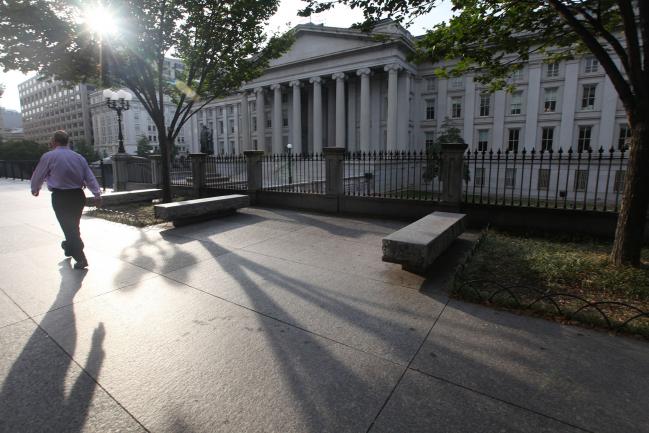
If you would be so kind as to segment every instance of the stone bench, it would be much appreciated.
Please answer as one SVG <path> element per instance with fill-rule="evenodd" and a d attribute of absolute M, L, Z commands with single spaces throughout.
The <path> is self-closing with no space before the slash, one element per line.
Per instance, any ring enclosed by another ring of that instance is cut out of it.
<path fill-rule="evenodd" d="M 191 223 L 232 213 L 239 209 L 250 205 L 249 195 L 230 195 L 204 198 L 161 204 L 154 205 L 154 213 L 157 218 L 173 222 L 175 226 L 185 225 Z"/>
<path fill-rule="evenodd" d="M 404 270 L 416 273 L 422 273 L 426 271 L 437 257 L 448 248 L 451 243 L 465 230 L 465 214 L 441 212 L 434 212 L 385 237 L 382 241 L 383 261 L 400 264 Z"/>
<path fill-rule="evenodd" d="M 145 189 L 141 190 L 135 190 L 131 191 L 115 192 L 104 195 L 102 195 L 102 201 L 104 206 L 108 206 L 139 202 L 151 201 L 161 197 L 162 191 L 161 189 Z M 95 206 L 95 197 L 86 197 L 86 206 Z"/>

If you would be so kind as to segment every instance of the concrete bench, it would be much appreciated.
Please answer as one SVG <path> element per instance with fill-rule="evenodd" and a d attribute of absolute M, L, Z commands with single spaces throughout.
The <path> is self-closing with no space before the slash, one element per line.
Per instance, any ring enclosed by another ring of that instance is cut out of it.
<path fill-rule="evenodd" d="M 151 201 L 161 197 L 162 191 L 161 189 L 145 189 L 141 190 L 127 191 L 119 192 L 115 192 L 104 195 L 102 195 L 102 201 L 104 206 L 108 206 L 139 202 Z M 86 206 L 95 206 L 95 197 L 86 197 Z"/>
<path fill-rule="evenodd" d="M 249 195 L 230 195 L 204 198 L 154 205 L 154 213 L 157 218 L 173 222 L 175 226 L 184 225 L 199 221 L 232 213 L 239 209 L 250 205 Z"/>
<path fill-rule="evenodd" d="M 382 241 L 383 261 L 401 264 L 403 269 L 417 273 L 422 273 L 426 271 L 437 257 L 465 230 L 465 214 L 441 212 L 434 212 L 385 237 Z"/>

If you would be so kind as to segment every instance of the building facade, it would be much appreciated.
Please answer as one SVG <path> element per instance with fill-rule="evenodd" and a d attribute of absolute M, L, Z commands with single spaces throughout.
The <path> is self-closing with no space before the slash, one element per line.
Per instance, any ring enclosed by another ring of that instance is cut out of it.
<path fill-rule="evenodd" d="M 89 103 L 89 94 L 95 90 L 93 86 L 82 84 L 71 85 L 62 81 L 37 75 L 18 85 L 22 117 L 23 129 L 25 138 L 39 143 L 49 143 L 53 132 L 62 129 L 68 132 L 72 145 L 76 143 L 84 143 L 92 145 L 93 141 Z"/>
<path fill-rule="evenodd" d="M 118 119 L 116 111 L 108 108 L 101 90 L 90 94 L 90 110 L 92 122 L 95 150 L 104 157 L 117 153 L 118 147 Z M 144 137 L 152 147 L 155 154 L 159 152 L 158 132 L 156 126 L 146 110 L 138 100 L 134 98 L 130 102 L 130 109 L 122 112 L 122 124 L 125 153 L 137 154 L 137 142 Z M 196 141 L 192 135 L 193 130 L 190 124 L 186 124 L 182 129 L 176 140 L 176 147 L 178 154 L 185 155 L 190 151 L 190 143 Z M 172 105 L 171 98 L 165 98 L 165 122 L 169 124 L 175 110 L 175 104 Z"/>
<path fill-rule="evenodd" d="M 415 39 L 407 31 L 390 21 L 384 21 L 370 35 L 357 30 L 310 24 L 296 26 L 295 43 L 287 53 L 272 61 L 262 76 L 242 86 L 241 94 L 212 102 L 194 116 L 194 137 L 200 137 L 200 131 L 207 129 L 215 153 L 238 153 L 247 149 L 259 149 L 274 153 L 283 153 L 290 142 L 294 153 L 319 153 L 323 147 L 342 147 L 352 152 L 397 151 L 420 151 L 426 149 L 445 124 L 458 128 L 471 150 L 503 151 L 578 150 L 624 147 L 630 133 L 623 108 L 612 84 L 594 57 L 585 57 L 559 63 L 548 63 L 542 56 L 534 57 L 509 79 L 516 90 L 489 92 L 469 75 L 439 79 L 433 74 L 437 64 L 415 64 L 408 61 Z M 193 142 L 192 152 L 200 150 L 200 143 Z"/>

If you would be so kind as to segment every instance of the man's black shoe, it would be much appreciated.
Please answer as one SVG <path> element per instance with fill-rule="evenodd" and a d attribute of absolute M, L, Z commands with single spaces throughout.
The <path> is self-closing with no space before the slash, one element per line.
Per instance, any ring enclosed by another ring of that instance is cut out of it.
<path fill-rule="evenodd" d="M 88 262 L 85 260 L 77 262 L 73 265 L 74 269 L 84 269 L 88 266 Z"/>
<path fill-rule="evenodd" d="M 67 257 L 71 257 L 72 255 L 68 249 L 67 248 L 67 243 L 66 241 L 62 241 L 61 243 L 61 247 L 64 251 L 64 255 Z"/>

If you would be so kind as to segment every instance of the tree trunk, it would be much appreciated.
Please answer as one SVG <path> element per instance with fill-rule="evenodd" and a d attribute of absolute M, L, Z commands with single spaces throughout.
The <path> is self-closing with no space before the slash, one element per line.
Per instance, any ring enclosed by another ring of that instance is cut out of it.
<path fill-rule="evenodd" d="M 170 145 L 165 132 L 158 132 L 158 139 L 160 144 L 161 160 L 161 164 L 162 198 L 163 203 L 168 203 L 172 201 L 170 177 Z M 164 127 L 158 130 L 160 131 L 164 131 Z"/>
<path fill-rule="evenodd" d="M 617 265 L 630 264 L 637 267 L 640 263 L 640 259 L 649 202 L 649 136 L 649 109 L 635 117 L 639 120 L 630 124 L 632 132 L 628 166 L 626 171 L 623 198 L 617 222 L 614 243 L 610 258 L 613 263 Z"/>

